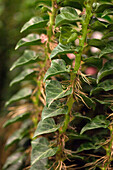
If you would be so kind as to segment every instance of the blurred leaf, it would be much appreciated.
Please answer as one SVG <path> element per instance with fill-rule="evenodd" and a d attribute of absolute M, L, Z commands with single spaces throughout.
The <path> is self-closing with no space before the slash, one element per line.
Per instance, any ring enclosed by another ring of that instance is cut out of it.
<path fill-rule="evenodd" d="M 84 61 L 86 65 L 90 65 L 98 68 L 101 69 L 102 65 L 102 60 L 100 60 L 100 58 L 93 56 L 92 57 L 86 58 L 82 61 Z"/>
<path fill-rule="evenodd" d="M 96 13 L 103 13 L 104 11 L 104 10 L 112 8 L 111 9 L 113 8 L 113 4 L 108 2 L 103 2 L 105 3 L 100 3 L 97 8 L 96 11 Z"/>
<path fill-rule="evenodd" d="M 27 120 L 29 121 L 24 122 L 20 128 L 20 129 L 13 133 L 13 135 L 9 137 L 6 143 L 5 147 L 6 149 L 10 146 L 17 142 L 18 142 L 24 138 L 25 136 L 29 134 L 29 126 L 31 125 L 31 121 Z"/>
<path fill-rule="evenodd" d="M 53 80 L 49 80 L 47 81 L 46 82 L 46 101 L 48 106 L 49 106 L 56 100 L 64 97 L 68 95 L 72 94 L 72 88 L 64 90 L 63 90 L 62 86 L 59 81 Z"/>
<path fill-rule="evenodd" d="M 106 62 L 102 68 L 98 73 L 97 78 L 97 82 L 98 84 L 100 80 L 104 77 L 108 75 L 113 73 L 113 60 L 110 60 Z"/>
<path fill-rule="evenodd" d="M 26 79 L 35 72 L 35 71 L 31 69 L 27 69 L 23 71 L 11 81 L 10 86 L 11 86 L 17 83 L 21 82 L 21 81 Z"/>
<path fill-rule="evenodd" d="M 38 5 L 42 5 L 43 4 L 49 6 L 51 6 L 51 0 L 36 0 L 36 4 Z"/>
<path fill-rule="evenodd" d="M 67 114 L 68 112 L 68 107 L 66 106 L 62 106 L 61 102 L 59 101 L 54 101 L 50 106 L 50 107 L 45 106 L 42 112 L 42 118 L 41 116 L 42 120 L 43 120 L 47 118 L 48 118 L 60 115 Z"/>
<path fill-rule="evenodd" d="M 106 121 L 106 117 L 103 115 L 98 115 L 94 118 L 93 118 L 91 122 L 86 124 L 81 130 L 80 134 L 82 134 L 87 131 L 90 130 L 101 128 L 107 128 L 108 127 L 110 122 L 107 120 Z"/>
<path fill-rule="evenodd" d="M 15 117 L 10 119 L 4 123 L 3 127 L 5 127 L 9 126 L 9 125 L 19 121 L 23 121 L 29 117 L 30 115 L 30 113 L 23 113 L 25 114 L 21 114 Z"/>
<path fill-rule="evenodd" d="M 113 53 L 113 41 L 112 41 L 108 43 L 107 42 L 106 46 L 101 52 L 99 56 L 99 57 L 103 57 L 101 56 L 108 54 Z"/>
<path fill-rule="evenodd" d="M 18 101 L 22 99 L 24 99 L 28 97 L 32 94 L 32 92 L 31 88 L 24 88 L 22 89 L 10 98 L 10 100 L 6 102 L 6 106 L 7 106 L 12 103 Z"/>
<path fill-rule="evenodd" d="M 96 39 L 88 39 L 87 41 L 88 45 L 96 47 L 102 49 L 100 48 L 105 47 L 106 43 L 104 40 Z"/>
<path fill-rule="evenodd" d="M 61 25 L 68 24 L 72 24 L 73 23 L 74 24 L 79 21 L 81 20 L 78 15 L 75 9 L 71 7 L 65 7 L 60 11 L 62 12 L 58 15 L 56 17 L 55 23 L 55 27 L 57 27 Z"/>
<path fill-rule="evenodd" d="M 20 47 L 24 46 L 37 45 L 41 44 L 41 40 L 39 35 L 37 34 L 29 34 L 29 35 L 21 39 L 17 44 L 15 48 L 15 50 L 19 48 Z"/>
<path fill-rule="evenodd" d="M 9 169 L 11 165 L 18 164 L 19 161 L 20 165 L 21 165 L 23 160 L 25 156 L 25 154 L 23 155 L 22 156 L 21 152 L 16 152 L 14 153 L 8 157 L 3 167 L 3 170 L 8 170 Z M 18 166 L 18 168 L 19 168 L 19 167 Z"/>
<path fill-rule="evenodd" d="M 69 73 L 70 72 L 70 68 L 66 68 L 66 64 L 64 60 L 62 59 L 55 59 L 57 60 L 52 60 L 51 65 L 51 66 L 47 71 L 44 77 L 44 81 L 52 76 L 57 75 L 63 73 Z"/>
<path fill-rule="evenodd" d="M 47 24 L 48 20 L 45 20 L 41 17 L 36 16 L 36 17 L 31 18 L 27 23 L 25 23 L 21 30 L 21 32 L 31 29 L 44 28 Z"/>
<path fill-rule="evenodd" d="M 51 59 L 57 55 L 61 54 L 72 53 L 76 51 L 77 53 L 79 51 L 80 47 L 75 47 L 68 45 L 66 45 L 58 44 L 57 47 L 54 48 L 50 56 Z"/>
<path fill-rule="evenodd" d="M 47 170 L 46 166 L 47 164 L 47 159 L 42 159 L 40 160 L 31 166 L 30 170 L 39 170 L 37 169 L 42 170 Z"/>
<path fill-rule="evenodd" d="M 35 51 L 29 50 L 25 50 L 24 54 L 17 60 L 16 60 L 10 69 L 11 72 L 14 68 L 28 64 L 36 62 L 37 59 L 38 61 L 39 56 Z"/>
<path fill-rule="evenodd" d="M 103 22 L 98 20 L 94 22 L 90 25 L 90 28 L 95 31 L 106 30 L 108 25 L 108 23 L 107 22 Z"/>
<path fill-rule="evenodd" d="M 82 8 L 84 5 L 84 0 L 63 0 L 62 6 L 68 6 L 79 9 L 80 10 L 82 10 Z"/>
<path fill-rule="evenodd" d="M 72 33 L 71 32 L 72 29 L 71 26 L 64 26 L 60 28 L 61 31 L 59 41 L 61 44 L 66 45 L 67 44 L 67 40 L 68 40 Z"/>
<path fill-rule="evenodd" d="M 39 137 L 41 138 L 37 138 L 37 139 L 32 141 L 32 146 L 31 161 L 31 166 L 38 162 L 39 160 L 50 157 L 50 156 L 54 156 L 56 153 L 58 149 L 57 147 L 53 148 L 51 148 L 49 147 L 49 143 L 47 139 L 43 137 Z"/>
<path fill-rule="evenodd" d="M 54 119 L 53 118 L 50 118 L 42 120 L 38 123 L 38 126 L 36 130 L 33 138 L 37 137 L 37 136 L 45 134 L 54 132 L 58 130 L 60 126 L 61 125 L 56 125 Z"/>

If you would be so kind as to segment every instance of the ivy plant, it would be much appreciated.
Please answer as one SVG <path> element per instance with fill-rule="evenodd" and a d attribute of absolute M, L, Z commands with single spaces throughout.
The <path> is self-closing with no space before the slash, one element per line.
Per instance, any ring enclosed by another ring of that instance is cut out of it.
<path fill-rule="evenodd" d="M 19 75 L 12 80 L 10 84 L 12 86 L 17 83 L 20 83 L 21 89 L 5 103 L 7 106 L 12 104 L 9 114 L 11 117 L 4 125 L 4 127 L 16 122 L 21 121 L 20 129 L 13 134 L 8 140 L 5 147 L 8 147 L 15 143 L 17 147 L 15 153 L 20 153 L 18 157 L 10 162 L 7 160 L 3 168 L 4 170 L 10 168 L 10 169 L 19 161 L 22 163 L 18 165 L 17 169 L 26 168 L 33 170 L 65 170 L 77 169 L 92 170 L 90 169 L 99 170 L 97 169 L 105 170 L 113 168 L 113 129 L 112 122 L 113 100 L 113 82 L 112 78 L 113 68 L 113 60 L 112 56 L 113 52 L 113 16 L 113 2 L 110 0 L 56 0 L 35 0 L 34 7 L 38 14 L 25 23 L 20 32 L 29 32 L 30 34 L 21 39 L 17 44 L 15 49 L 26 46 L 27 50 L 24 51 L 22 56 L 12 65 L 11 70 L 16 69 L 16 67 L 20 67 L 22 71 Z M 102 36 L 99 38 L 93 36 L 96 34 Z"/>

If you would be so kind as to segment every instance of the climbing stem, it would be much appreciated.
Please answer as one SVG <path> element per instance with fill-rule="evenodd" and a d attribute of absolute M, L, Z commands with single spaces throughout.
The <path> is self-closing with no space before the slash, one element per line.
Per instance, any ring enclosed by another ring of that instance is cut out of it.
<path fill-rule="evenodd" d="M 91 9 L 92 11 L 91 5 L 92 7 L 92 1 L 87 1 L 86 6 L 86 14 L 85 18 L 82 19 L 82 35 L 80 39 L 79 40 L 79 46 L 81 47 L 79 53 L 76 55 L 75 64 L 74 70 L 77 71 L 78 71 L 80 67 L 82 54 L 84 49 L 87 35 L 88 30 L 88 26 L 91 18 L 92 17 L 92 13 Z"/>

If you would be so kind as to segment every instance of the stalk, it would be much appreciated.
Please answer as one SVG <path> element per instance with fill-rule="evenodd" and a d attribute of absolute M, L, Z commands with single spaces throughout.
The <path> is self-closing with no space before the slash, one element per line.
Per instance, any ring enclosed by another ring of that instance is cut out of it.
<path fill-rule="evenodd" d="M 83 18 L 82 25 L 82 36 L 79 40 L 79 45 L 81 48 L 79 52 L 80 53 L 76 55 L 75 64 L 74 70 L 77 71 L 79 70 L 81 62 L 82 55 L 84 48 L 85 45 L 84 45 L 86 41 L 87 34 L 88 30 L 88 26 L 91 18 L 92 17 L 92 13 L 91 9 L 92 11 L 91 5 L 92 7 L 92 2 L 88 1 L 90 2 L 87 2 L 86 7 L 86 16 L 84 20 Z"/>

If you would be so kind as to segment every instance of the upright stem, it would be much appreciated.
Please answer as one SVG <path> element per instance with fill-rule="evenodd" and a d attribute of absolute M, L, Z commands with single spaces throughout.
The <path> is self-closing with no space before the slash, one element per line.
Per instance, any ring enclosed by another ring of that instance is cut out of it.
<path fill-rule="evenodd" d="M 84 44 L 86 40 L 88 27 L 90 20 L 92 16 L 92 14 L 91 10 L 92 8 L 91 9 L 92 4 L 92 3 L 90 0 L 88 3 L 87 1 L 86 8 L 86 15 L 84 20 L 83 18 L 82 25 L 82 36 L 79 40 L 79 45 L 81 48 L 79 52 L 80 53 L 76 55 L 75 64 L 74 70 L 77 71 L 78 71 L 80 67 L 82 54 L 84 49 Z"/>

